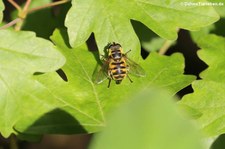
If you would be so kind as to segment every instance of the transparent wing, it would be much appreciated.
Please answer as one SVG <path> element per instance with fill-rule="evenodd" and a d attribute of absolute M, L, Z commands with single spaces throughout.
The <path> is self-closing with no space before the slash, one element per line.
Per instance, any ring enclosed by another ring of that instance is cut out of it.
<path fill-rule="evenodd" d="M 137 63 L 126 57 L 126 60 L 128 61 L 126 61 L 129 67 L 128 66 L 129 72 L 129 74 L 140 77 L 145 77 L 146 75 L 145 70 L 139 65 Z"/>
<path fill-rule="evenodd" d="M 92 76 L 92 81 L 96 84 L 100 84 L 101 83 L 108 78 L 107 73 L 108 68 L 108 64 L 106 62 L 102 64 L 104 65 L 100 66 L 98 63 L 95 70 Z"/>

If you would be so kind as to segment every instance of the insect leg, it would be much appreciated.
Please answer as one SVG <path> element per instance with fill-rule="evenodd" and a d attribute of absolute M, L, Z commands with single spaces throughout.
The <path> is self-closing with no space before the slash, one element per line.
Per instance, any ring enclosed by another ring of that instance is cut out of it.
<path fill-rule="evenodd" d="M 107 61 L 107 58 L 103 55 L 101 55 L 101 60 L 106 61 Z"/>
<path fill-rule="evenodd" d="M 129 76 L 128 74 L 127 76 L 131 83 L 133 82 Z"/>
<path fill-rule="evenodd" d="M 109 78 L 108 88 L 109 88 L 111 83 L 111 79 Z"/>
<path fill-rule="evenodd" d="M 131 49 L 124 54 L 126 56 L 130 51 L 131 53 Z"/>

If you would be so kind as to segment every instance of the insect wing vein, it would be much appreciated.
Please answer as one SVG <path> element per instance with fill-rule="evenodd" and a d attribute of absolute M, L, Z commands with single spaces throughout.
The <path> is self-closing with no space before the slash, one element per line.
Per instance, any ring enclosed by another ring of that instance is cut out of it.
<path fill-rule="evenodd" d="M 143 68 L 135 62 L 130 59 L 126 57 L 126 61 L 129 67 L 129 74 L 140 77 L 145 77 L 146 75 L 146 74 Z"/>
<path fill-rule="evenodd" d="M 93 74 L 92 79 L 95 84 L 99 84 L 103 82 L 103 81 L 107 79 L 107 71 L 108 67 L 107 63 L 105 63 L 101 66 L 98 64 Z"/>

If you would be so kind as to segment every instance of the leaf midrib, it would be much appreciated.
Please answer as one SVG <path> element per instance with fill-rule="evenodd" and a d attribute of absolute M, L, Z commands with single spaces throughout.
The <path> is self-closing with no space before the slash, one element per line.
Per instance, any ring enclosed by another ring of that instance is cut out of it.
<path fill-rule="evenodd" d="M 91 84 L 93 92 L 95 96 L 96 102 L 100 112 L 100 114 L 102 118 L 102 123 L 105 123 L 105 119 L 104 114 L 102 107 L 100 103 L 100 100 L 97 92 L 93 82 L 92 81 L 92 80 L 88 74 L 88 72 L 87 72 L 79 58 L 75 55 L 74 56 L 75 58 L 80 65 L 83 71 L 88 79 L 88 82 Z"/>

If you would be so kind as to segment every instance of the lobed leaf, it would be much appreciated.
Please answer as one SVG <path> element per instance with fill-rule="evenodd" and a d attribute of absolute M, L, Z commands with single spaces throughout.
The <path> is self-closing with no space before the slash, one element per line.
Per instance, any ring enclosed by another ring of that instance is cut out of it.
<path fill-rule="evenodd" d="M 72 0 L 72 6 L 67 15 L 65 22 L 65 24 L 68 29 L 70 43 L 73 47 L 77 47 L 84 43 L 88 38 L 93 31 L 97 44 L 99 48 L 100 54 L 103 54 L 105 45 L 109 42 L 113 42 L 113 41 L 121 43 L 124 47 L 125 51 L 131 49 L 135 51 L 131 56 L 132 58 L 137 59 L 137 53 L 139 53 L 140 45 L 137 37 L 130 22 L 131 19 L 141 22 L 157 34 L 162 37 L 171 40 L 175 40 L 177 37 L 177 29 L 182 28 L 190 30 L 196 30 L 208 25 L 218 20 L 219 16 L 211 6 L 198 7 L 194 6 L 187 6 L 183 4 L 187 1 L 181 0 L 169 0 L 165 2 L 164 1 L 150 0 L 124 0 L 126 1 L 114 0 L 109 2 L 106 0 L 90 0 L 86 1 L 80 0 Z M 192 0 L 189 2 L 207 2 L 204 0 Z M 196 21 L 189 21 L 194 20 Z"/>
<path fill-rule="evenodd" d="M 221 17 L 225 17 L 225 9 L 224 4 L 225 6 L 225 1 L 223 0 L 209 0 L 209 2 L 211 2 L 215 4 L 216 4 L 218 5 L 214 5 L 214 8 Z"/>
<path fill-rule="evenodd" d="M 44 95 L 49 91 L 42 87 L 41 87 L 39 83 L 35 80 L 33 74 L 36 73 L 36 74 L 54 71 L 63 65 L 65 61 L 64 57 L 62 56 L 50 42 L 36 37 L 34 33 L 30 32 L 17 32 L 5 30 L 1 30 L 0 33 L 0 94 L 0 120 L 0 130 L 3 136 L 8 137 L 10 133 L 14 132 L 13 127 L 18 122 L 21 117 L 29 115 L 41 114 L 44 110 L 43 109 L 47 107 L 45 102 L 49 102 L 48 109 L 54 107 L 55 101 L 51 100 L 50 96 L 48 97 Z M 53 104 L 52 107 L 49 105 Z"/>
<path fill-rule="evenodd" d="M 140 64 L 145 70 L 147 76 L 142 78 L 137 78 L 130 76 L 134 82 L 132 84 L 127 78 L 120 85 L 116 85 L 113 80 L 109 89 L 107 86 L 109 81 L 105 81 L 101 84 L 97 85 L 92 82 L 92 75 L 98 60 L 98 53 L 95 53 L 88 51 L 86 46 L 82 46 L 77 48 L 68 48 L 68 43 L 64 43 L 67 41 L 65 31 L 61 30 L 56 30 L 51 38 L 58 48 L 63 54 L 67 60 L 66 64 L 63 66 L 61 74 L 64 72 L 64 81 L 58 77 L 55 73 L 50 73 L 42 75 L 36 76 L 36 78 L 41 85 L 47 89 L 53 95 L 55 100 L 62 103 L 58 108 L 38 118 L 31 115 L 30 114 L 29 121 L 26 120 L 28 117 L 24 117 L 20 122 L 15 125 L 15 129 L 20 132 L 28 134 L 59 133 L 89 133 L 98 131 L 106 125 L 105 121 L 107 113 L 122 103 L 129 99 L 130 95 L 150 86 L 157 86 L 160 88 L 165 88 L 171 91 L 171 96 L 192 82 L 196 78 L 193 76 L 183 75 L 183 59 L 180 54 L 176 54 L 170 57 L 160 56 L 153 52 L 147 60 L 142 60 Z"/>
<path fill-rule="evenodd" d="M 225 119 L 224 105 L 225 101 L 225 97 L 224 93 L 225 87 L 225 61 L 224 57 L 225 51 L 225 38 L 214 35 L 207 35 L 202 38 L 198 38 L 197 43 L 202 49 L 198 53 L 199 56 L 209 67 L 204 71 L 200 74 L 202 80 L 194 81 L 193 85 L 194 93 L 184 96 L 180 103 L 182 105 L 186 105 L 202 114 L 197 120 L 200 126 L 204 131 L 206 135 L 211 137 L 214 136 L 219 135 L 225 132 L 225 127 L 224 123 Z"/>
<path fill-rule="evenodd" d="M 198 31 L 192 32 L 191 33 L 192 40 L 197 41 L 202 38 L 202 37 L 207 35 L 210 34 L 215 34 L 221 36 L 225 36 L 225 32 L 224 28 L 225 24 L 225 9 L 224 4 L 225 6 L 225 0 L 210 0 L 208 1 L 212 3 L 210 4 L 214 4 L 213 7 L 220 16 L 220 20 L 219 20 L 213 24 L 209 25 L 210 26 L 205 27 Z"/>

